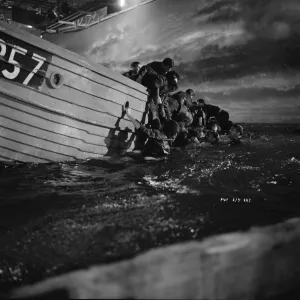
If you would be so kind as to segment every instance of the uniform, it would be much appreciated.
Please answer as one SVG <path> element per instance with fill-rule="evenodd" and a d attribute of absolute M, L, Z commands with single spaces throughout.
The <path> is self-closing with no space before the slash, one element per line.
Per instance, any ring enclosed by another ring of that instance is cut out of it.
<path fill-rule="evenodd" d="M 146 135 L 148 139 L 145 144 L 143 148 L 142 152 L 144 156 L 161 157 L 165 156 L 169 154 L 170 154 L 170 147 L 169 143 L 166 139 L 167 139 L 167 136 L 161 131 L 157 129 L 146 128 L 148 127 L 141 125 L 140 129 L 139 129 L 142 134 Z"/>
<path fill-rule="evenodd" d="M 160 75 L 165 75 L 166 72 L 163 66 L 163 63 L 158 61 L 154 61 L 146 65 L 149 69 L 149 67 L 155 72 Z"/>
<path fill-rule="evenodd" d="M 181 108 L 181 104 L 175 99 L 169 96 L 166 96 L 163 100 L 163 106 L 166 116 L 166 120 L 175 119 L 176 115 L 180 110 Z"/>
<path fill-rule="evenodd" d="M 142 80 L 142 84 L 146 87 L 147 87 L 148 95 L 148 102 L 151 107 L 150 112 L 149 121 L 153 120 L 152 119 L 153 111 L 154 110 L 158 111 L 160 107 L 161 113 L 163 116 L 164 114 L 162 105 L 159 106 L 158 104 L 160 101 L 161 97 L 164 97 L 167 89 L 167 80 L 165 76 L 156 74 L 148 73 L 147 73 L 143 76 Z"/>
<path fill-rule="evenodd" d="M 193 105 L 191 96 L 187 93 L 182 91 L 178 91 L 178 92 L 172 95 L 172 99 L 173 98 L 184 104 L 189 108 Z"/>
<path fill-rule="evenodd" d="M 136 81 L 136 80 L 138 76 L 139 75 L 135 73 L 131 70 L 129 71 L 122 74 L 122 75 L 131 79 L 135 81 Z"/>
<path fill-rule="evenodd" d="M 207 120 L 212 117 L 215 117 L 220 126 L 223 130 L 228 130 L 229 124 L 229 114 L 227 111 L 223 110 L 219 107 L 214 105 L 206 104 L 205 105 L 203 109 L 207 117 Z"/>

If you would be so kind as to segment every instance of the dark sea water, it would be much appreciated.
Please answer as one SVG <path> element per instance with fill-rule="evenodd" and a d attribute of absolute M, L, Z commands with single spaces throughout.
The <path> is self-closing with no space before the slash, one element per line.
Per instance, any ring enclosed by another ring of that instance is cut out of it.
<path fill-rule="evenodd" d="M 80 268 L 115 261 L 132 256 L 155 247 L 191 240 L 199 240 L 216 234 L 240 230 L 246 230 L 253 226 L 273 224 L 300 215 L 300 132 L 296 125 L 275 125 L 249 124 L 245 127 L 245 137 L 242 145 L 229 146 L 225 137 L 219 145 L 198 147 L 174 152 L 166 162 L 146 162 L 128 157 L 49 164 L 0 164 L 0 290 L 4 291 L 20 284 L 35 282 L 53 275 Z"/>

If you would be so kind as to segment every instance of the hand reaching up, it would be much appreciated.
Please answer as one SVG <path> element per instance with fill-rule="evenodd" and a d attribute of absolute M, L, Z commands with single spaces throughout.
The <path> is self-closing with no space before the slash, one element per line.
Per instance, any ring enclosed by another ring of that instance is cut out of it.
<path fill-rule="evenodd" d="M 130 115 L 131 113 L 131 109 L 129 107 L 129 103 L 127 100 L 123 107 L 123 110 L 125 113 Z"/>

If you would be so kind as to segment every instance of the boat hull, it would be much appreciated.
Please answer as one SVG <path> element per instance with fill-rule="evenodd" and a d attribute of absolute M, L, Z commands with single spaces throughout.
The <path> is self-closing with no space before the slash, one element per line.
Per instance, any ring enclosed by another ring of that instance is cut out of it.
<path fill-rule="evenodd" d="M 0 160 L 6 161 L 13 160 L 28 162 L 50 162 L 92 158 L 108 155 L 122 154 L 135 146 L 135 135 L 132 123 L 124 116 L 122 106 L 125 102 L 129 101 L 134 117 L 143 122 L 147 121 L 145 110 L 147 98 L 147 94 L 144 87 L 133 81 L 121 75 L 101 66 L 95 66 L 86 59 L 73 53 L 6 24 L 0 23 Z"/>

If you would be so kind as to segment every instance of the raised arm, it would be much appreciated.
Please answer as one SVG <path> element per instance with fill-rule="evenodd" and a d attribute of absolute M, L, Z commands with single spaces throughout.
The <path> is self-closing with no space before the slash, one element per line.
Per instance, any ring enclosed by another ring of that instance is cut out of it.
<path fill-rule="evenodd" d="M 129 119 L 133 124 L 135 128 L 135 129 L 139 129 L 141 127 L 141 123 L 134 118 L 133 117 L 131 113 L 131 109 L 129 107 L 129 102 L 127 101 L 124 106 L 123 108 L 126 114 Z"/>
<path fill-rule="evenodd" d="M 128 101 L 127 101 L 124 106 L 124 110 L 126 114 L 130 120 L 133 124 L 136 129 L 140 129 L 141 130 L 148 135 L 149 138 L 154 138 L 164 140 L 171 140 L 165 137 L 165 136 L 160 130 L 156 129 L 151 129 L 146 127 L 138 121 L 136 119 L 135 120 L 131 114 L 131 108 L 130 110 L 129 105 Z"/>

